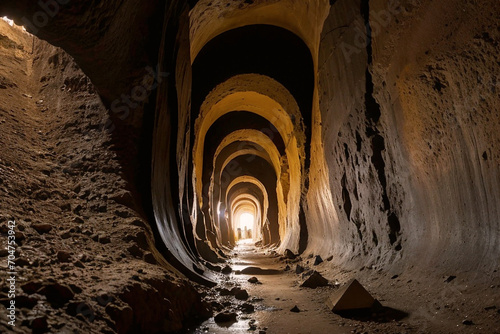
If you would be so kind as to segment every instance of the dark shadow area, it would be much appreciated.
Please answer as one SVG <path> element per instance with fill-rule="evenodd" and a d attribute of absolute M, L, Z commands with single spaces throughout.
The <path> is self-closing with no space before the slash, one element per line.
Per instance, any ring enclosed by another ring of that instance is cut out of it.
<path fill-rule="evenodd" d="M 239 271 L 235 271 L 235 274 L 252 275 L 275 275 L 280 274 L 283 272 L 281 270 L 269 269 L 263 269 L 258 267 L 254 267 L 252 266 L 250 267 L 244 268 L 243 270 Z"/>
<path fill-rule="evenodd" d="M 409 313 L 389 307 L 383 306 L 377 300 L 374 306 L 368 309 L 352 310 L 340 311 L 334 312 L 341 317 L 359 321 L 366 322 L 386 323 L 394 321 L 399 321 L 409 316 Z"/>

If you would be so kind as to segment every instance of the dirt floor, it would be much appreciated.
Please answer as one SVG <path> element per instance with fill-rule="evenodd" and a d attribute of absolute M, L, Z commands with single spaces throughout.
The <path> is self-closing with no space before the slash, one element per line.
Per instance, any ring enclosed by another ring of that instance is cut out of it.
<path fill-rule="evenodd" d="M 216 315 L 220 312 L 236 312 L 237 320 L 218 324 L 211 318 L 189 333 L 249 333 L 247 332 L 281 334 L 336 333 L 500 333 L 500 285 L 492 285 L 487 287 L 469 286 L 463 283 L 463 278 L 450 276 L 436 281 L 432 276 L 428 283 L 420 275 L 416 278 L 395 274 L 389 277 L 382 273 L 366 268 L 358 272 L 344 272 L 334 268 L 326 259 L 318 265 L 314 265 L 316 258 L 288 260 L 270 250 L 254 246 L 250 240 L 242 240 L 233 251 L 230 263 L 233 271 L 230 275 L 220 275 L 222 283 L 214 290 L 208 291 L 208 299 L 212 300 Z M 330 311 L 326 302 L 329 296 L 352 278 L 357 278 L 361 283 L 384 307 L 381 311 L 353 318 L 342 317 Z M 329 281 L 329 286 L 312 289 L 299 286 L 311 275 L 311 271 L 317 271 Z M 239 300 L 231 294 L 231 289 L 237 287 L 246 290 L 249 296 L 247 300 Z M 304 267 L 304 272 L 296 274 L 297 265 Z M 248 307 L 245 303 L 253 306 L 254 312 L 245 312 Z M 257 277 L 258 283 L 247 282 L 252 277 Z M 301 312 L 290 311 L 296 306 Z"/>

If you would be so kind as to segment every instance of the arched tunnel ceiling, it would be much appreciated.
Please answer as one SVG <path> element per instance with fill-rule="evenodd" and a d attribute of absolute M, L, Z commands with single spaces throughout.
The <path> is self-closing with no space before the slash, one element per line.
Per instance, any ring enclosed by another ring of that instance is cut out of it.
<path fill-rule="evenodd" d="M 225 153 L 224 157 L 236 151 L 248 148 L 253 148 L 257 155 L 264 157 L 265 148 L 249 141 L 241 141 L 229 143 L 227 140 L 231 133 L 235 133 L 246 129 L 260 132 L 266 135 L 271 141 L 269 147 L 273 146 L 277 148 L 280 156 L 286 154 L 283 140 L 277 129 L 268 121 L 264 118 L 253 113 L 245 112 L 231 112 L 219 118 L 210 128 L 205 137 L 205 141 L 203 151 L 203 170 L 202 183 L 204 184 L 203 195 L 206 197 L 207 185 L 213 181 L 214 170 L 220 169 L 215 160 L 223 150 Z M 219 146 L 224 142 L 224 147 Z M 266 159 L 270 159 L 268 155 Z"/>
<path fill-rule="evenodd" d="M 193 61 L 191 117 L 195 122 L 191 134 L 193 145 L 193 173 L 197 198 L 204 213 L 205 224 L 214 225 L 206 220 L 214 212 L 217 198 L 220 194 L 218 187 L 219 171 L 213 171 L 213 148 L 218 140 L 211 135 L 207 138 L 208 131 L 222 134 L 225 130 L 215 124 L 226 115 L 238 111 L 252 113 L 266 119 L 273 126 L 259 130 L 273 138 L 273 128 L 277 129 L 285 147 L 285 152 L 278 155 L 268 154 L 275 167 L 275 185 L 273 190 L 277 197 L 277 209 L 281 235 L 286 237 L 286 242 L 281 246 L 293 249 L 298 249 L 298 239 L 291 234 L 298 234 L 300 201 L 305 183 L 305 167 L 308 163 L 312 119 L 314 78 L 314 64 L 311 50 L 303 40 L 291 31 L 274 25 L 256 24 L 250 24 L 226 31 L 215 36 L 204 44 Z M 235 161 L 241 160 L 242 155 L 237 154 L 232 161 L 220 167 L 235 166 Z M 308 10 L 313 11 L 318 7 L 311 6 Z M 191 48 L 194 42 L 191 38 Z"/>
<path fill-rule="evenodd" d="M 267 192 L 265 186 L 256 178 L 249 176 L 241 176 L 234 179 L 227 189 L 226 193 L 218 200 L 221 205 L 217 206 L 219 210 L 232 210 L 230 203 L 233 199 L 235 195 L 248 194 L 254 197 L 259 202 L 260 214 L 260 220 L 265 222 L 268 213 L 269 203 Z M 231 222 L 226 220 L 220 213 L 215 219 L 220 227 L 221 233 L 221 240 L 223 244 L 230 244 L 234 242 L 230 233 L 232 226 Z"/>
<path fill-rule="evenodd" d="M 224 198 L 227 198 L 227 196 L 231 191 L 234 187 L 248 187 L 252 185 L 259 189 L 260 192 L 262 197 L 263 208 L 268 208 L 266 207 L 270 204 L 269 203 L 267 192 L 265 187 L 257 178 L 246 175 L 245 176 L 241 176 L 236 178 L 231 182 L 227 188 L 227 193 Z"/>
<path fill-rule="evenodd" d="M 326 15 L 329 4 L 329 0 L 256 0 L 251 3 L 233 1 L 191 0 L 190 22 L 191 58 L 194 61 L 200 51 L 210 40 L 227 31 L 249 25 L 274 25 L 289 30 L 304 40 L 314 55 L 319 45 L 318 38 L 322 29 L 317 23 L 317 18 Z"/>
<path fill-rule="evenodd" d="M 252 164 L 258 157 L 269 163 L 270 167 L 274 169 L 274 175 L 281 175 L 281 162 L 280 155 L 270 139 L 260 131 L 254 130 L 239 130 L 228 135 L 220 144 L 214 157 L 216 164 L 211 181 L 211 188 L 214 199 L 225 194 L 220 194 L 220 190 L 228 181 L 232 182 L 231 177 L 236 175 L 243 170 L 243 166 L 237 164 L 228 169 L 228 164 L 235 161 L 240 161 L 244 157 L 243 163 L 246 165 Z M 237 150 L 232 153 L 228 152 L 228 156 L 224 159 L 218 159 L 223 151 L 232 144 L 245 141 L 244 140 L 250 141 L 263 149 L 264 156 L 252 154 L 243 154 L 246 150 Z M 280 199 L 284 198 L 282 182 L 278 181 L 275 189 L 271 189 Z M 289 179 L 286 183 L 286 192 L 288 189 Z M 217 168 L 219 164 L 221 169 Z M 217 164 L 218 160 L 222 161 Z M 225 175 L 222 174 L 226 171 Z"/>
<path fill-rule="evenodd" d="M 294 133 L 294 127 L 288 115 L 284 111 L 281 106 L 271 99 L 266 96 L 251 92 L 244 93 L 237 93 L 227 96 L 210 108 L 208 112 L 202 112 L 197 123 L 196 139 L 193 150 L 194 160 L 194 165 L 196 176 L 198 194 L 201 194 L 203 178 L 202 179 L 203 153 L 203 143 L 208 128 L 215 122 L 217 118 L 233 110 L 247 110 L 261 116 L 274 123 L 280 134 L 285 141 L 287 149 L 291 151 L 294 157 L 289 159 L 298 163 L 299 157 L 298 147 Z M 255 129 L 255 135 L 264 140 L 265 136 L 261 131 L 259 135 Z M 232 140 L 249 140 L 248 136 Z M 279 113 L 280 117 L 276 117 L 276 113 Z"/>
<path fill-rule="evenodd" d="M 281 169 L 281 161 L 280 163 L 281 154 L 280 153 L 270 138 L 263 133 L 257 130 L 247 129 L 242 129 L 228 134 L 220 143 L 214 155 L 214 161 L 216 162 L 219 156 L 225 148 L 228 148 L 230 144 L 249 142 L 258 145 L 258 148 L 262 148 L 262 158 L 266 159 L 274 168 L 274 170 L 278 176 Z M 214 173 L 221 173 L 230 161 L 226 156 L 220 171 L 214 170 Z M 231 153 L 234 157 L 238 157 L 244 148 L 242 147 L 237 147 L 237 150 Z M 250 163 L 256 158 L 252 155 L 248 155 L 248 163 Z"/>
<path fill-rule="evenodd" d="M 312 95 L 314 83 L 314 77 L 312 57 L 310 51 L 300 38 L 286 30 L 272 26 L 259 25 L 255 26 L 247 26 L 229 31 L 216 37 L 207 44 L 197 58 L 193 65 L 192 110 L 195 114 L 195 119 L 202 103 L 215 87 L 240 74 L 260 74 L 273 79 L 285 87 L 292 94 L 304 116 L 305 122 L 310 122 L 310 115 L 312 103 Z M 253 86 L 260 92 L 258 81 Z M 241 86 L 249 85 L 247 79 Z M 265 84 L 269 80 L 261 82 Z M 222 90 L 228 92 L 227 88 Z"/>

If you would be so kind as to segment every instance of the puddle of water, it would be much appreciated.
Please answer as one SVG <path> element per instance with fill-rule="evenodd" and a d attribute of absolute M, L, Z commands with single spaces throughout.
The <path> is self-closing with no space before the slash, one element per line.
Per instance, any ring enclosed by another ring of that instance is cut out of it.
<path fill-rule="evenodd" d="M 251 319 L 242 319 L 234 323 L 225 325 L 225 324 L 216 324 L 213 317 L 205 321 L 200 326 L 195 329 L 185 332 L 188 334 L 240 334 L 244 333 L 249 334 L 250 323 Z"/>

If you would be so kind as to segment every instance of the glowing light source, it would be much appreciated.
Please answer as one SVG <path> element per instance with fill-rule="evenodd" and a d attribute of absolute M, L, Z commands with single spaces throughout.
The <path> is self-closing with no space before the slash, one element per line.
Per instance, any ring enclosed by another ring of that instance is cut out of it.
<path fill-rule="evenodd" d="M 239 220 L 239 227 L 240 227 L 242 231 L 246 229 L 249 230 L 253 229 L 254 222 L 254 218 L 253 214 L 249 213 L 242 213 Z"/>

